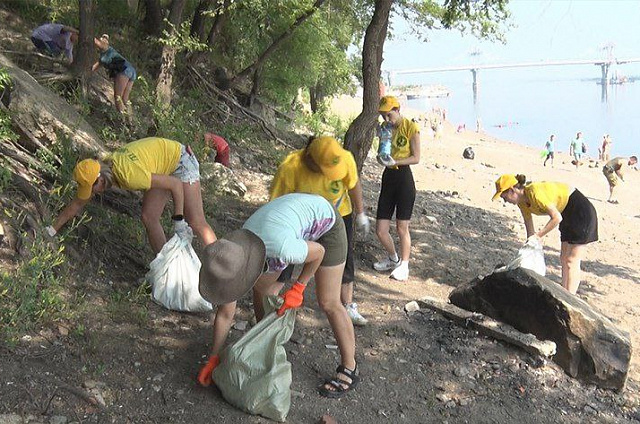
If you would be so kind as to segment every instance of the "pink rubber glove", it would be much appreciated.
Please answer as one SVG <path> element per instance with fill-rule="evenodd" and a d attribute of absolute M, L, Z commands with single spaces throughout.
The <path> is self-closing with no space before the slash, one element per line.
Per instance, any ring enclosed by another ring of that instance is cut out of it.
<path fill-rule="evenodd" d="M 282 306 L 278 309 L 277 313 L 278 317 L 283 315 L 287 309 L 292 309 L 297 308 L 301 306 L 303 302 L 303 293 L 306 287 L 307 286 L 297 281 L 282 297 L 284 298 L 284 302 Z"/>
<path fill-rule="evenodd" d="M 212 381 L 212 373 L 215 368 L 220 364 L 220 360 L 218 355 L 212 355 L 207 363 L 200 371 L 198 375 L 198 381 L 203 387 L 207 387 L 211 385 Z"/>

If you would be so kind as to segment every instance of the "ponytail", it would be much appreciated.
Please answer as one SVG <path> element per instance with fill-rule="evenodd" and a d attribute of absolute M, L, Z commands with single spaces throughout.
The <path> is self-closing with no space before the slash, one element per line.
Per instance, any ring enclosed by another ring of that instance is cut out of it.
<path fill-rule="evenodd" d="M 516 175 L 516 179 L 518 182 L 518 186 L 524 186 L 526 182 L 526 176 L 522 174 L 518 174 Z"/>

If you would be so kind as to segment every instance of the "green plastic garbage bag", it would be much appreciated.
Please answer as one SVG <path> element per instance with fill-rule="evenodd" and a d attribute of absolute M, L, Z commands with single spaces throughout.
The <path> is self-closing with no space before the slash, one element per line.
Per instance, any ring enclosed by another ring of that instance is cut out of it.
<path fill-rule="evenodd" d="M 259 415 L 281 422 L 285 421 L 291 402 L 291 384 L 292 380 L 291 365 L 287 360 L 284 345 L 290 338 L 293 332 L 296 314 L 295 310 L 287 310 L 282 317 L 278 317 L 275 311 L 283 301 L 279 296 L 265 297 L 264 305 L 266 316 L 234 344 L 225 349 L 220 356 L 220 363 L 213 372 L 213 380 L 225 399 L 234 406 L 251 414 Z"/>

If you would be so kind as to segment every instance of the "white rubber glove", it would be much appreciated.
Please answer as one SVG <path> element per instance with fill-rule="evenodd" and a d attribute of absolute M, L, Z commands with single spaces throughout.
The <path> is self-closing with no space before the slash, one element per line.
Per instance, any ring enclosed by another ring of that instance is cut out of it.
<path fill-rule="evenodd" d="M 390 156 L 385 156 L 387 157 L 380 157 L 380 163 L 387 167 L 391 167 L 396 165 L 396 161 Z"/>
<path fill-rule="evenodd" d="M 179 237 L 183 239 L 188 238 L 193 238 L 193 232 L 191 228 L 188 224 L 184 219 L 180 219 L 182 220 L 178 220 L 174 221 L 174 233 L 178 235 Z"/>
<path fill-rule="evenodd" d="M 358 230 L 362 232 L 365 236 L 369 234 L 370 228 L 370 224 L 369 219 L 364 211 L 356 215 L 356 219 L 355 219 Z"/>
<path fill-rule="evenodd" d="M 45 229 L 45 230 L 50 237 L 54 237 L 57 233 L 57 231 L 51 226 L 47 226 Z"/>
<path fill-rule="evenodd" d="M 531 246 L 532 247 L 537 248 L 542 246 L 542 241 L 540 237 L 535 234 L 527 238 L 525 245 Z"/>

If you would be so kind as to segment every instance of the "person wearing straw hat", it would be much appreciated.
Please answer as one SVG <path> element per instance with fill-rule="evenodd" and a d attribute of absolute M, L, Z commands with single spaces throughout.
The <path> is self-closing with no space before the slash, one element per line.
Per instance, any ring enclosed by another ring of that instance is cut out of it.
<path fill-rule="evenodd" d="M 526 176 L 506 174 L 499 177 L 495 183 L 496 191 L 492 200 L 500 198 L 507 202 L 518 206 L 523 216 L 527 237 L 536 237 L 541 239 L 555 228 L 559 227 L 561 239 L 561 250 L 560 257 L 562 269 L 562 286 L 574 295 L 579 287 L 581 276 L 581 259 L 584 253 L 584 245 L 598 240 L 598 224 L 596 210 L 589 200 L 578 190 L 563 183 L 553 182 L 532 182 L 526 183 Z M 547 215 L 551 218 L 540 230 L 535 231 L 532 215 Z"/>
<path fill-rule="evenodd" d="M 409 276 L 409 260 L 411 248 L 411 241 L 409 226 L 416 195 L 416 188 L 410 166 L 420 163 L 420 130 L 418 125 L 410 119 L 404 118 L 400 113 L 400 104 L 395 96 L 386 96 L 381 98 L 379 106 L 379 112 L 383 119 L 392 125 L 391 156 L 380 162 L 386 167 L 383 173 L 376 217 L 376 233 L 388 256 L 372 265 L 378 271 L 392 271 L 391 277 L 399 281 L 406 281 Z M 396 252 L 394 242 L 390 234 L 390 224 L 394 211 L 396 216 L 396 227 L 399 239 L 400 258 Z"/>
<path fill-rule="evenodd" d="M 92 196 L 113 187 L 129 190 L 144 190 L 141 219 L 146 230 L 152 250 L 157 254 L 166 242 L 166 238 L 160 219 L 169 196 L 172 195 L 174 211 L 172 218 L 176 235 L 185 235 L 191 233 L 191 227 L 206 246 L 216 240 L 216 235 L 206 220 L 203 209 L 200 183 L 199 164 L 190 147 L 173 140 L 155 137 L 149 137 L 126 144 L 107 156 L 104 162 L 92 159 L 86 159 L 79 162 L 73 172 L 73 177 L 78 185 L 76 198 L 69 203 L 56 219 L 53 225 L 45 229 L 52 238 L 68 221 L 81 212 Z"/>
<path fill-rule="evenodd" d="M 291 193 L 308 193 L 321 195 L 335 206 L 343 220 L 346 228 L 348 246 L 346 264 L 342 278 L 341 299 L 352 322 L 357 325 L 366 325 L 367 321 L 358 311 L 357 304 L 353 302 L 353 291 L 355 276 L 355 265 L 353 247 L 353 224 L 352 213 L 355 208 L 355 224 L 364 235 L 368 234 L 370 225 L 365 212 L 361 185 L 355 160 L 351 152 L 345 150 L 335 138 L 327 136 L 320 137 L 310 137 L 305 149 L 295 151 L 289 154 L 280 165 L 272 182 L 270 193 L 270 200 Z M 293 270 L 291 265 L 281 273 L 278 281 L 285 282 L 290 280 Z"/>
<path fill-rule="evenodd" d="M 257 320 L 261 320 L 264 315 L 262 300 L 264 296 L 277 294 L 283 287 L 277 280 L 281 272 L 290 264 L 304 264 L 297 281 L 283 295 L 284 301 L 277 313 L 282 316 L 286 310 L 300 307 L 303 302 L 304 291 L 311 278 L 315 277 L 316 295 L 320 306 L 327 317 L 336 338 L 341 356 L 341 362 L 336 371 L 336 376 L 318 388 L 321 395 L 334 398 L 340 397 L 356 387 L 359 381 L 355 356 L 355 335 L 353 325 L 340 300 L 340 287 L 347 254 L 347 243 L 344 223 L 330 203 L 319 195 L 295 193 L 279 197 L 259 208 L 245 223 L 242 229 L 236 231 L 205 248 L 200 275 L 200 292 L 203 298 L 215 305 L 219 305 L 213 324 L 213 336 L 210 359 L 199 371 L 198 382 L 204 386 L 210 385 L 212 372 L 219 363 L 219 356 L 233 321 L 236 301 L 253 287 L 253 302 Z"/>

